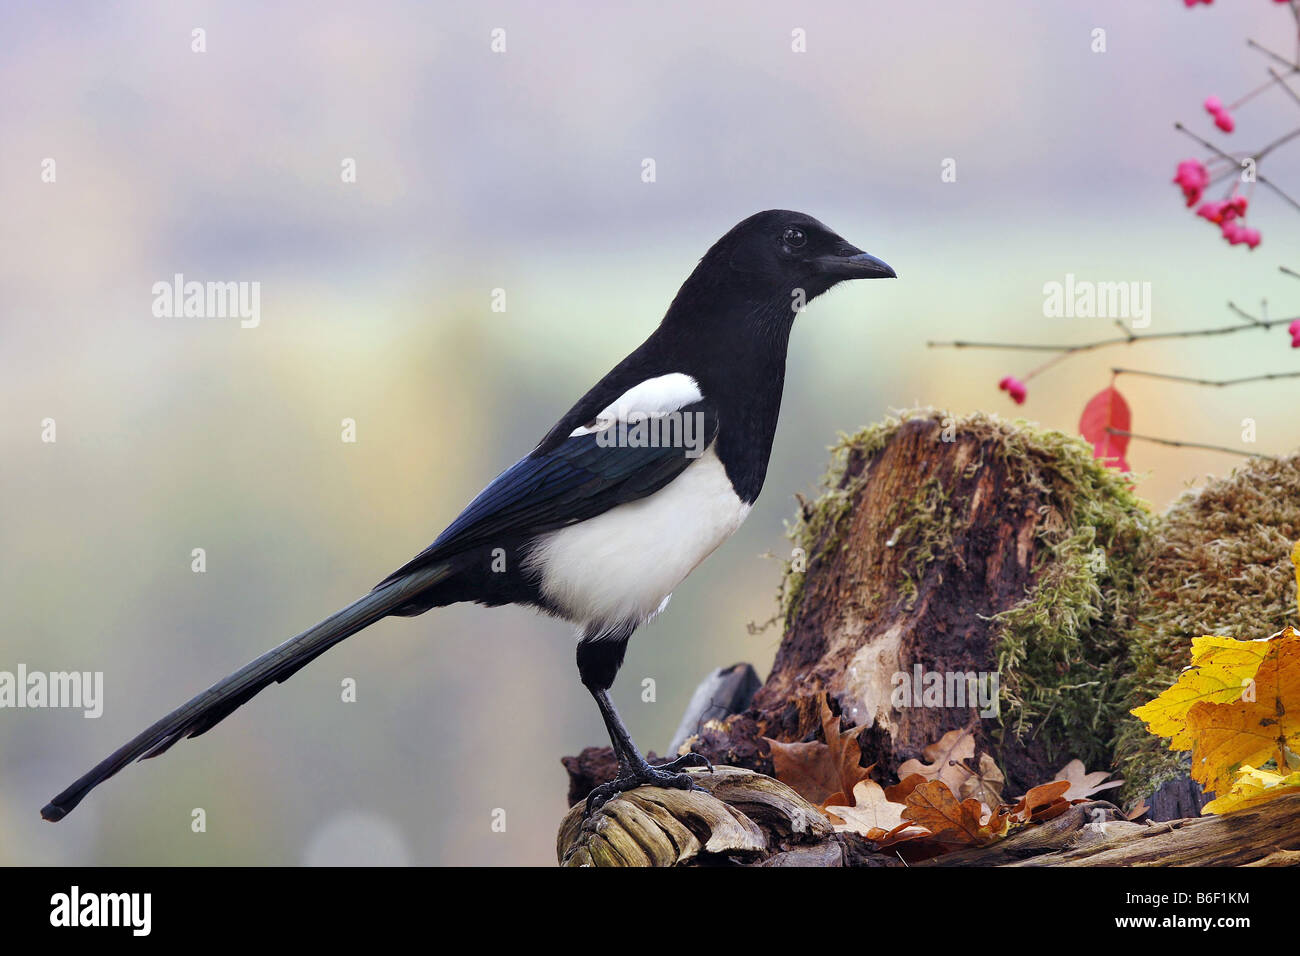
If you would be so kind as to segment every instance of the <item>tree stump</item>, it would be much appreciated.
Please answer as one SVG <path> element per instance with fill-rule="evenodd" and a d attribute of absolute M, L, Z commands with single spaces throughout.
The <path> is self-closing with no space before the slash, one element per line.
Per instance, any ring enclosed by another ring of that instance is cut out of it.
<path fill-rule="evenodd" d="M 1107 767 L 1113 727 L 1123 712 L 1117 667 L 1135 607 L 1135 553 L 1150 519 L 1121 476 L 1100 466 L 1082 441 L 978 415 L 959 420 L 918 412 L 843 441 L 822 498 L 803 507 L 784 593 L 785 635 L 767 680 L 746 712 L 708 725 L 688 746 L 715 760 L 771 772 L 760 737 L 799 742 L 817 737 L 819 695 L 829 691 L 848 726 L 866 725 L 859 739 L 865 763 L 893 769 L 954 728 L 972 728 L 979 748 L 995 756 L 1013 788 L 1043 783 L 1072 756 Z M 966 674 L 997 680 L 998 717 L 961 692 L 972 689 Z M 910 694 L 938 674 L 945 690 L 937 707 Z"/>

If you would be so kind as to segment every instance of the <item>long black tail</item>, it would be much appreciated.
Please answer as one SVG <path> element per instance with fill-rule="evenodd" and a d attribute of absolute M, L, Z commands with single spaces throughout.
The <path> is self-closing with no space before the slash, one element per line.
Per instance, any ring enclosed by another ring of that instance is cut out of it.
<path fill-rule="evenodd" d="M 95 766 L 43 808 L 40 815 L 48 821 L 58 821 L 74 809 L 92 789 L 134 760 L 158 756 L 183 737 L 195 737 L 204 733 L 272 682 L 283 682 L 303 666 L 339 642 L 383 618 L 425 590 L 448 576 L 451 567 L 438 563 L 381 586 L 355 602 L 261 656 L 168 714 Z"/>

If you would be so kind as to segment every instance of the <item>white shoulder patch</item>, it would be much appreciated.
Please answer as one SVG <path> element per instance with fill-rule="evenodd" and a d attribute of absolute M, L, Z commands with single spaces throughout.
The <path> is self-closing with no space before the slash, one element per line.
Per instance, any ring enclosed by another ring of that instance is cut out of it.
<path fill-rule="evenodd" d="M 619 421 L 627 421 L 632 414 L 641 417 L 659 417 L 701 400 L 703 396 L 697 381 L 691 376 L 684 373 L 671 373 L 643 381 L 629 389 L 598 414 L 593 423 L 574 429 L 569 437 L 575 437 L 600 431 Z"/>

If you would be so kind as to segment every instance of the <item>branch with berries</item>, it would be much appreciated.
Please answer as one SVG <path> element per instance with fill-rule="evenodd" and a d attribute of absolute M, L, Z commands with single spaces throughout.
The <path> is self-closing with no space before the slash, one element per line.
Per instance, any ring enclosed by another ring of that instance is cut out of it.
<path fill-rule="evenodd" d="M 1217 226 L 1223 238 L 1231 245 L 1244 245 L 1253 250 L 1261 244 L 1261 230 L 1245 225 L 1256 182 L 1272 191 L 1295 209 L 1300 210 L 1300 203 L 1259 171 L 1265 156 L 1300 137 L 1299 127 L 1254 150 L 1230 151 L 1219 147 L 1179 122 L 1174 127 L 1209 152 L 1201 158 L 1189 158 L 1178 163 L 1173 181 L 1181 189 L 1188 209 L 1196 205 L 1196 215 Z M 1253 40 L 1247 40 L 1249 47 L 1286 69 L 1284 75 L 1271 65 L 1267 69 L 1269 80 L 1226 105 L 1214 94 L 1204 100 L 1203 107 L 1213 120 L 1213 125 L 1224 134 L 1233 134 L 1238 125 L 1233 113 L 1265 92 L 1282 93 L 1296 105 L 1300 105 L 1300 96 L 1290 84 L 1291 78 L 1300 73 L 1300 0 L 1274 0 L 1288 5 L 1295 22 L 1297 50 L 1295 59 L 1289 59 Z M 1203 201 L 1208 190 L 1219 184 L 1227 185 L 1220 199 Z M 1188 8 L 1202 2 L 1208 4 L 1213 0 L 1184 0 Z"/>
<path fill-rule="evenodd" d="M 1263 241 L 1260 231 L 1245 224 L 1257 182 L 1300 212 L 1300 202 L 1259 171 L 1264 158 L 1300 137 L 1300 127 L 1252 151 L 1239 152 L 1226 151 L 1178 122 L 1174 127 L 1203 147 L 1208 155 L 1179 162 L 1173 182 L 1181 188 L 1187 208 L 1196 207 L 1196 215 L 1217 226 L 1227 243 L 1254 249 Z M 1300 377 L 1300 372 L 1283 371 L 1226 379 L 1216 379 L 1112 366 L 1110 384 L 1089 401 L 1079 423 L 1079 432 L 1093 444 L 1095 457 L 1123 470 L 1129 470 L 1125 455 L 1131 438 L 1176 447 L 1192 447 L 1259 457 L 1271 457 L 1240 449 L 1133 433 L 1129 405 L 1114 385 L 1120 375 L 1144 377 L 1175 383 L 1220 388 Z M 1014 350 L 1056 353 L 1053 357 L 1020 376 L 1005 375 L 997 384 L 1017 405 L 1027 402 L 1030 381 L 1073 355 L 1109 347 L 1127 346 L 1161 340 L 1233 335 L 1241 332 L 1287 326 L 1292 348 L 1300 348 L 1300 317 L 1269 319 L 1266 302 L 1261 305 L 1261 316 L 1254 316 L 1230 301 L 1227 306 L 1241 320 L 1232 324 L 1203 329 L 1137 334 L 1116 318 L 1115 322 L 1121 334 L 1076 344 L 956 341 L 927 343 L 929 347 Z M 1292 60 L 1250 39 L 1247 45 L 1273 62 L 1266 69 L 1268 81 L 1226 105 L 1216 96 L 1208 96 L 1202 104 L 1217 129 L 1228 136 L 1238 129 L 1234 111 L 1267 92 L 1282 93 L 1300 107 L 1300 95 L 1289 83 L 1300 71 L 1300 0 L 1274 0 L 1287 5 L 1294 21 L 1296 53 Z M 1220 198 L 1206 200 L 1207 191 L 1221 184 L 1227 188 Z M 1281 265 L 1280 272 L 1299 279 L 1300 272 Z M 1214 0 L 1184 0 L 1187 7 L 1210 3 Z"/>
<path fill-rule="evenodd" d="M 1016 404 L 1024 404 L 1028 396 L 1028 382 L 1073 355 L 1105 348 L 1176 339 L 1225 336 L 1252 330 L 1267 330 L 1286 325 L 1292 348 L 1300 348 L 1300 317 L 1270 318 L 1252 315 L 1229 301 L 1228 307 L 1242 319 L 1237 323 L 1209 328 L 1142 334 L 1132 332 L 1116 321 L 1123 334 L 1081 343 L 1065 344 L 965 341 L 927 342 L 929 348 L 942 348 L 1053 352 L 1053 357 L 1020 376 L 1006 376 L 998 384 L 999 389 L 1006 392 Z M 1128 406 L 1113 384 L 1120 375 L 1145 377 L 1187 384 L 1219 388 L 1300 377 L 1300 371 L 1275 372 L 1229 379 L 1212 379 L 1163 373 L 1123 367 L 1112 367 L 1112 384 L 1096 396 L 1085 411 L 1079 431 L 1094 444 L 1097 455 L 1128 471 L 1123 457 L 1129 437 L 1177 447 L 1197 447 L 1243 455 L 1242 450 L 1128 433 Z M 1124 432 L 1122 442 L 1113 441 L 1114 435 L 1106 428 Z M 1282 267 L 1279 271 L 1291 276 L 1300 277 L 1295 271 Z M 1092 417 L 1101 416 L 1089 427 L 1090 409 Z M 1094 409 L 1094 403 L 1105 412 Z"/>

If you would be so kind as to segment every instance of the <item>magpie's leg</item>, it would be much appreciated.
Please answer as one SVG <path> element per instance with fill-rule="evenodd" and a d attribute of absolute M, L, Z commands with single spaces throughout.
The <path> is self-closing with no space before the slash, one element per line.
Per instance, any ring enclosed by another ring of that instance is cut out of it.
<path fill-rule="evenodd" d="M 631 628 L 593 638 L 586 636 L 579 642 L 577 656 L 581 680 L 593 696 L 604 720 L 619 765 L 615 780 L 592 789 L 585 804 L 587 816 L 618 794 L 645 785 L 691 790 L 694 786 L 690 773 L 681 772 L 687 767 L 698 766 L 713 768 L 702 754 L 688 754 L 660 767 L 652 767 L 637 748 L 610 697 L 608 691 L 623 660 Z"/>

